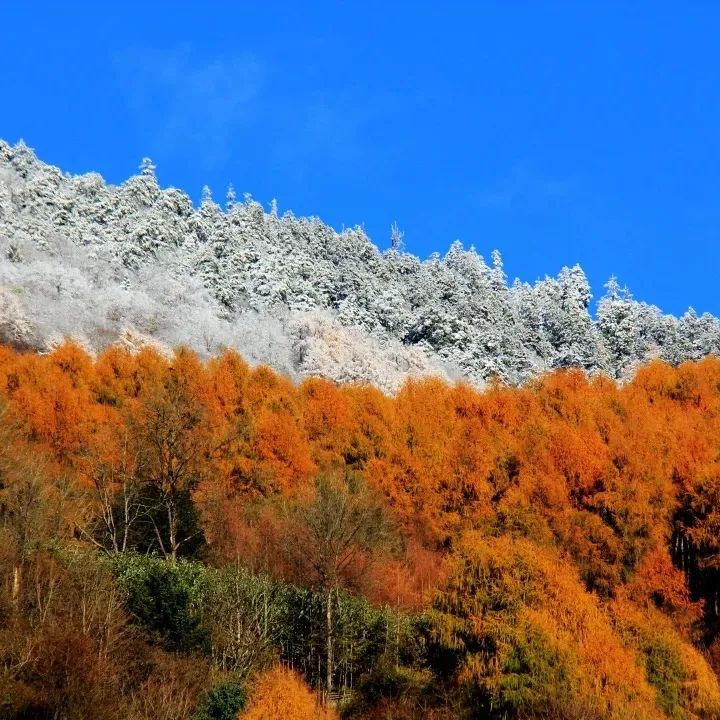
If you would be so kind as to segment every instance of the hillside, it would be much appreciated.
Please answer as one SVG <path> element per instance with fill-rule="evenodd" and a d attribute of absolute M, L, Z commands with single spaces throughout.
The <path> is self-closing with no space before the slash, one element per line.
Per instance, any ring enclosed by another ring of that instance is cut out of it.
<path fill-rule="evenodd" d="M 181 190 L 159 188 L 152 163 L 144 161 L 139 173 L 118 187 L 106 184 L 98 173 L 72 177 L 38 160 L 29 148 L 0 143 L 0 338 L 15 345 L 47 349 L 68 335 L 94 352 L 122 338 L 129 347 L 155 342 L 171 347 L 183 344 L 206 357 L 228 346 L 239 350 L 252 362 L 264 362 L 294 377 L 321 375 L 340 381 L 365 380 L 394 392 L 407 377 L 433 374 L 448 378 L 465 377 L 479 384 L 494 376 L 515 385 L 547 369 L 571 367 L 623 377 L 648 358 L 659 357 L 673 364 L 720 351 L 720 325 L 715 317 L 688 312 L 678 319 L 634 299 L 613 280 L 597 306 L 596 320 L 591 314 L 591 290 L 581 268 L 574 266 L 534 284 L 508 283 L 497 251 L 489 264 L 475 251 L 455 242 L 444 257 L 436 255 L 422 261 L 402 250 L 402 236 L 395 232 L 390 250 L 380 252 L 359 227 L 337 232 L 319 220 L 268 211 L 248 196 L 239 203 L 230 191 L 223 209 L 206 193 L 199 209 Z"/>
<path fill-rule="evenodd" d="M 0 717 L 20 719 L 217 720 L 292 718 L 554 720 L 689 719 L 720 718 L 720 652 L 718 504 L 720 493 L 720 363 L 715 357 L 674 367 L 655 360 L 624 385 L 576 371 L 556 371 L 517 388 L 494 384 L 484 391 L 435 379 L 410 380 L 391 397 L 370 386 L 338 385 L 316 377 L 297 384 L 265 367 L 252 367 L 230 350 L 204 361 L 186 348 L 166 357 L 155 350 L 111 347 L 94 359 L 77 345 L 65 344 L 44 355 L 0 347 Z"/>

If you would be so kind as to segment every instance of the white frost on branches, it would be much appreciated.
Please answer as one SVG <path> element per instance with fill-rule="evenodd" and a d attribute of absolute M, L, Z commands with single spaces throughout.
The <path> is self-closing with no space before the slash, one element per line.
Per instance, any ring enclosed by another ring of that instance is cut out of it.
<path fill-rule="evenodd" d="M 183 191 L 159 188 L 153 161 L 143 158 L 138 174 L 118 186 L 108 185 L 98 173 L 72 177 L 40 161 L 22 142 L 13 147 L 0 141 L 0 341 L 45 349 L 60 337 L 78 337 L 94 351 L 117 341 L 132 349 L 152 343 L 163 350 L 185 344 L 205 356 L 235 347 L 252 362 L 269 364 L 296 377 L 316 374 L 342 381 L 369 381 L 392 391 L 408 376 L 432 373 L 482 382 L 494 376 L 516 384 L 553 367 L 577 367 L 623 379 L 645 360 L 657 356 L 674 363 L 720 352 L 720 324 L 715 317 L 690 310 L 678 319 L 635 299 L 612 278 L 592 318 L 590 285 L 579 265 L 534 283 L 507 282 L 500 254 L 494 251 L 488 264 L 480 254 L 456 241 L 443 258 L 437 253 L 423 261 L 403 250 L 403 233 L 393 224 L 390 249 L 381 253 L 359 227 L 337 232 L 316 218 L 297 218 L 289 213 L 279 216 L 275 202 L 268 212 L 248 195 L 239 203 L 232 188 L 223 210 L 206 190 L 197 209 Z"/>
<path fill-rule="evenodd" d="M 395 339 L 378 339 L 357 328 L 344 328 L 323 312 L 297 314 L 288 325 L 292 339 L 296 367 L 301 375 L 320 375 L 329 377 L 338 382 L 368 382 L 389 393 L 396 392 L 406 378 L 428 375 L 448 378 L 447 369 L 415 348 L 405 346 Z"/>
<path fill-rule="evenodd" d="M 26 317 L 19 298 L 7 289 L 0 287 L 0 342 L 18 347 L 29 346 L 33 342 L 31 325 Z"/>

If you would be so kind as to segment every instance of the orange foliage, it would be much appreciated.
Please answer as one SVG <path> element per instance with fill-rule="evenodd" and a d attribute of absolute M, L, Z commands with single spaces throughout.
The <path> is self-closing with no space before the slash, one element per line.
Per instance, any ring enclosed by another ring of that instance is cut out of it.
<path fill-rule="evenodd" d="M 316 698 L 298 674 L 281 666 L 276 666 L 259 677 L 255 685 L 248 708 L 239 715 L 239 720 L 332 720 L 338 716 L 331 710 L 320 706 Z"/>
<path fill-rule="evenodd" d="M 70 343 L 42 356 L 0 348 L 0 394 L 28 437 L 50 461 L 52 474 L 89 486 L 93 468 L 100 462 L 112 469 L 130 461 L 123 454 L 128 428 L 144 423 L 143 407 L 172 388 L 194 406 L 202 419 L 203 471 L 193 490 L 211 552 L 221 560 L 245 559 L 272 568 L 272 536 L 280 532 L 270 510 L 247 512 L 265 499 L 293 497 L 308 490 L 316 473 L 349 469 L 383 497 L 401 537 L 396 553 L 372 570 L 377 599 L 415 607 L 436 582 L 439 559 L 469 527 L 488 534 L 523 535 L 544 546 L 558 546 L 576 563 L 585 586 L 610 599 L 630 581 L 632 597 L 653 603 L 690 625 L 699 610 L 688 601 L 684 575 L 672 570 L 668 549 L 679 547 L 681 565 L 694 559 L 704 568 L 720 566 L 720 361 L 712 358 L 674 368 L 656 362 L 640 370 L 633 382 L 623 386 L 574 371 L 551 373 L 522 388 L 492 387 L 483 392 L 433 379 L 409 381 L 394 398 L 364 386 L 337 386 L 327 380 L 311 379 L 298 386 L 267 368 L 252 368 L 230 351 L 203 364 L 188 350 L 180 350 L 170 362 L 149 348 L 135 354 L 111 347 L 94 360 Z"/>
<path fill-rule="evenodd" d="M 580 717 L 609 717 L 662 718 L 655 705 L 655 692 L 649 684 L 633 650 L 625 646 L 614 631 L 609 617 L 594 597 L 584 592 L 573 569 L 552 550 L 543 550 L 525 539 L 515 540 L 508 537 L 488 540 L 472 532 L 463 537 L 450 560 L 449 579 L 435 601 L 435 626 L 442 642 L 465 652 L 465 659 L 459 670 L 459 680 L 475 683 L 498 700 L 509 694 L 514 697 L 520 716 L 553 716 L 561 708 L 577 707 Z M 516 667 L 518 649 L 534 658 L 533 672 Z M 489 645 L 496 650 L 490 657 L 481 649 Z M 517 688 L 509 671 L 511 667 L 517 675 Z"/>
<path fill-rule="evenodd" d="M 283 509 L 310 493 L 317 475 L 354 477 L 390 514 L 395 538 L 377 557 L 354 556 L 350 574 L 365 576 L 359 587 L 374 602 L 402 610 L 428 608 L 430 603 L 451 643 L 497 648 L 491 662 L 478 651 L 467 655 L 457 677 L 461 683 L 470 679 L 498 697 L 511 691 L 497 665 L 504 656 L 511 668 L 513 648 L 536 653 L 550 679 L 567 682 L 567 701 L 591 717 L 660 717 L 658 708 L 714 718 L 720 711 L 720 689 L 703 655 L 691 645 L 703 632 L 714 664 L 720 663 L 720 502 L 720 360 L 713 358 L 675 368 L 656 362 L 640 369 L 632 382 L 623 385 L 570 370 L 548 374 L 519 389 L 495 385 L 484 391 L 431 379 L 410 381 L 392 398 L 368 386 L 341 386 L 315 378 L 296 385 L 266 367 L 252 368 L 233 351 L 204 363 L 183 348 L 170 360 L 147 348 L 136 354 L 110 347 L 95 360 L 70 342 L 41 357 L 0 347 L 0 402 L 13 429 L 0 449 L 0 464 L 15 454 L 15 445 L 42 460 L 47 493 L 66 527 L 62 498 L 78 498 L 75 537 L 91 537 L 85 517 L 112 511 L 113 496 L 144 461 L 145 472 L 168 459 L 150 452 L 162 429 L 175 454 L 168 462 L 182 468 L 180 490 L 190 495 L 200 518 L 205 557 L 214 562 L 238 562 L 301 583 L 309 582 L 288 559 L 287 547 L 298 535 Z M 279 667 L 259 677 L 246 718 L 330 718 L 295 674 Z M 20 508 L 13 515 L 13 538 L 27 535 L 23 501 L 31 509 L 37 488 L 23 485 L 29 473 L 16 472 L 0 489 L 0 502 Z M 481 593 L 502 592 L 503 613 L 493 617 L 496 597 L 479 606 Z M 61 521 L 52 516 L 38 520 L 51 536 Z M 144 450 L 128 444 L 132 436 L 146 442 Z M 558 699 L 543 697 L 549 709 Z"/>

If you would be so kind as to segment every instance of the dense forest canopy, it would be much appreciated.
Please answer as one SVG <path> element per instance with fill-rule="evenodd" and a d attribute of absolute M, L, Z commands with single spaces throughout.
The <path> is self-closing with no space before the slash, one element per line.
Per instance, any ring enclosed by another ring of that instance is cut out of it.
<path fill-rule="evenodd" d="M 179 189 L 160 189 L 152 162 L 144 160 L 138 174 L 119 186 L 109 185 L 96 173 L 72 177 L 40 161 L 22 142 L 14 147 L 0 141 L 0 339 L 16 345 L 47 349 L 68 335 L 95 352 L 118 339 L 130 347 L 148 343 L 183 344 L 208 357 L 232 346 L 252 362 L 265 363 L 297 377 L 319 375 L 340 381 L 367 380 L 386 390 L 396 390 L 405 378 L 429 374 L 468 378 L 478 384 L 496 377 L 515 385 L 549 369 L 572 367 L 628 378 L 639 363 L 658 357 L 672 364 L 720 352 L 720 325 L 715 317 L 690 310 L 679 318 L 663 314 L 658 308 L 636 300 L 612 278 L 596 306 L 583 270 L 577 265 L 534 283 L 508 282 L 499 253 L 493 252 L 489 261 L 457 240 L 442 258 L 438 253 L 423 261 L 403 250 L 402 234 L 395 226 L 390 249 L 381 253 L 359 227 L 337 232 L 316 218 L 298 218 L 289 213 L 278 215 L 276 202 L 267 211 L 249 196 L 239 202 L 231 188 L 222 208 L 206 189 L 199 208 Z"/>
<path fill-rule="evenodd" d="M 138 720 L 266 718 L 653 718 L 720 718 L 719 502 L 720 492 L 720 360 L 713 357 L 675 367 L 656 359 L 623 384 L 575 370 L 556 370 L 515 388 L 495 382 L 483 390 L 433 377 L 407 381 L 392 397 L 369 385 L 339 384 L 318 377 L 296 383 L 264 366 L 252 366 L 231 350 L 205 360 L 186 348 L 167 356 L 148 346 L 136 352 L 113 345 L 95 357 L 76 344 L 63 342 L 47 355 L 0 348 L 0 716 L 10 718 L 112 718 Z"/>

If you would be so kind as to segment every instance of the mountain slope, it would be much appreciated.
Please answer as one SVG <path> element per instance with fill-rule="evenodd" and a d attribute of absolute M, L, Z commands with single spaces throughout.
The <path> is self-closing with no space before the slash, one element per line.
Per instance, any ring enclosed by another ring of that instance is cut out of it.
<path fill-rule="evenodd" d="M 549 368 L 572 366 L 621 378 L 648 357 L 660 357 L 672 363 L 716 353 L 720 347 L 720 323 L 710 315 L 697 316 L 691 309 L 679 320 L 633 298 L 612 280 L 593 320 L 590 314 L 591 290 L 581 267 L 563 268 L 556 278 L 508 285 L 497 251 L 489 264 L 475 251 L 455 242 L 443 258 L 436 254 L 424 261 L 402 251 L 401 243 L 382 253 L 358 227 L 337 232 L 319 220 L 267 212 L 249 196 L 237 203 L 231 192 L 224 210 L 206 193 L 198 209 L 181 190 L 159 188 L 151 162 L 145 160 L 138 174 L 119 186 L 107 185 L 97 173 L 71 177 L 37 159 L 25 145 L 0 144 L 0 339 L 45 349 L 67 334 L 97 351 L 126 331 L 170 345 L 184 344 L 206 355 L 227 346 L 239 349 L 253 362 L 265 362 L 292 375 L 322 374 L 337 380 L 369 380 L 392 391 L 409 375 L 436 374 L 481 382 L 494 376 L 515 384 Z"/>

